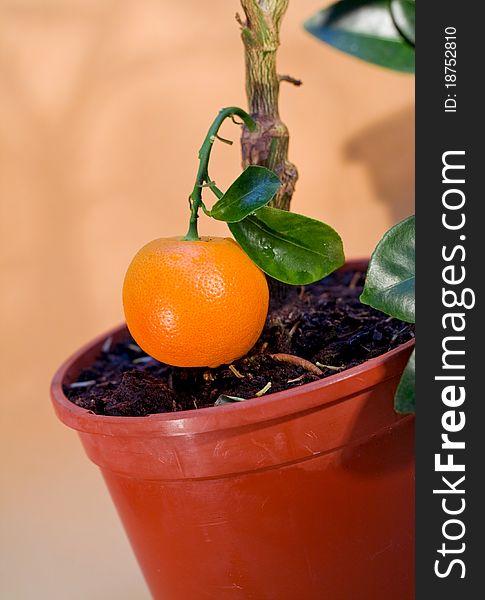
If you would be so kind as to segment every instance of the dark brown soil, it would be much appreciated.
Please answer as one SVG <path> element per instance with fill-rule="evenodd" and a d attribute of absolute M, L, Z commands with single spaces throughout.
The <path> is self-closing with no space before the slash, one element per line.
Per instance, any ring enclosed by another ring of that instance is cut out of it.
<path fill-rule="evenodd" d="M 214 405 L 221 395 L 237 397 L 245 399 L 294 387 L 331 375 L 380 355 L 414 337 L 414 326 L 393 319 L 360 303 L 359 299 L 364 279 L 364 273 L 345 272 L 334 274 L 318 283 L 300 288 L 288 288 L 287 301 L 278 307 L 271 306 L 265 328 L 259 341 L 248 355 L 228 366 L 224 365 L 215 369 L 199 368 L 176 368 L 165 365 L 147 356 L 129 336 L 124 342 L 111 347 L 108 340 L 103 351 L 92 365 L 81 373 L 77 382 L 65 388 L 66 396 L 77 405 L 102 415 L 141 416 L 156 413 L 195 409 Z M 293 360 L 295 356 L 304 359 L 301 365 L 280 361 Z M 292 356 L 273 357 L 274 353 Z"/>

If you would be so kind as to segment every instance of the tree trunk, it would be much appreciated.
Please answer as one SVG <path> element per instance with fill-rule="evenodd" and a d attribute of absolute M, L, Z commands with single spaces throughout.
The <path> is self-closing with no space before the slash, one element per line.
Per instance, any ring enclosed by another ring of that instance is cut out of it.
<path fill-rule="evenodd" d="M 241 26 L 245 49 L 246 69 L 246 90 L 250 113 L 259 126 L 255 132 L 250 132 L 245 127 L 241 138 L 243 167 L 253 164 L 265 166 L 277 173 L 281 180 L 282 186 L 271 204 L 278 208 L 289 210 L 291 201 L 298 175 L 297 169 L 288 159 L 289 134 L 286 126 L 280 119 L 278 105 L 280 82 L 285 80 L 300 86 L 300 82 L 287 76 L 278 76 L 276 69 L 276 54 L 279 43 L 279 34 L 281 21 L 290 0 L 241 0 L 246 20 L 237 15 L 237 19 Z"/>

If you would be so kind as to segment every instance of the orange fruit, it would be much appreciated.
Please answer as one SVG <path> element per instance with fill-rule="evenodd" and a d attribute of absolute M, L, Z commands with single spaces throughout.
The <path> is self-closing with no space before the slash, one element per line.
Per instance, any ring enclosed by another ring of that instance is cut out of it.
<path fill-rule="evenodd" d="M 202 238 L 196 241 L 185 241 L 180 238 L 161 238 L 148 243 L 136 254 L 127 271 L 123 287 L 123 304 L 128 328 L 134 339 L 145 352 L 161 362 L 180 367 L 214 367 L 231 362 L 247 353 L 259 338 L 267 315 L 269 299 L 268 285 L 264 274 L 231 238 Z"/>

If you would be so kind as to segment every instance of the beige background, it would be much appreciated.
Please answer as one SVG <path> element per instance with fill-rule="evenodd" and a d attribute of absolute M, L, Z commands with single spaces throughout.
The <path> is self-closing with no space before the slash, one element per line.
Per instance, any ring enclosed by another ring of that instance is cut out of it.
<path fill-rule="evenodd" d="M 83 454 L 75 434 L 56 422 L 48 398 L 48 382 L 59 362 L 82 343 L 121 320 L 120 289 L 125 267 L 137 248 L 154 237 L 184 233 L 187 219 L 186 199 L 195 175 L 197 150 L 209 123 L 220 107 L 231 104 L 245 105 L 241 46 L 234 17 L 238 0 L 0 0 L 0 66 L 1 330 L 2 436 L 0 598 L 7 600 L 146 600 L 148 595 L 100 477 Z M 348 256 L 367 255 L 386 228 L 413 211 L 413 79 L 369 66 L 319 44 L 302 31 L 301 21 L 320 6 L 320 0 L 293 0 L 284 24 L 279 62 L 281 72 L 303 78 L 303 88 L 283 87 L 280 110 L 292 133 L 291 157 L 301 171 L 293 209 L 327 221 L 342 233 Z M 212 173 L 221 188 L 239 173 L 238 145 L 217 147 Z M 204 220 L 200 229 L 206 233 L 219 233 L 225 229 Z M 239 131 L 229 123 L 223 133 L 236 140 Z"/>

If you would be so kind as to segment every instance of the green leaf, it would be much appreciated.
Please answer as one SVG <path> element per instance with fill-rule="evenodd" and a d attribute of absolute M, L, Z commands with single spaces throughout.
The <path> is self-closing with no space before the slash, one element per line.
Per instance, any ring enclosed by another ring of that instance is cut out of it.
<path fill-rule="evenodd" d="M 347 53 L 372 63 L 402 72 L 414 72 L 415 66 L 415 53 L 414 48 L 403 36 L 397 27 L 391 15 L 389 0 L 342 0 L 321 11 L 305 22 L 306 30 L 321 40 Z"/>
<path fill-rule="evenodd" d="M 404 371 L 396 392 L 395 399 L 395 404 L 394 404 L 396 412 L 403 414 L 415 413 L 415 352 L 414 350 Z"/>
<path fill-rule="evenodd" d="M 415 323 L 415 217 L 411 216 L 396 225 L 387 232 L 377 246 L 371 258 L 368 269 L 364 289 L 360 299 L 362 303 L 367 304 L 389 315 L 411 323 Z"/>
<path fill-rule="evenodd" d="M 249 257 L 266 273 L 277 280 L 294 285 L 305 285 L 325 277 L 343 264 L 344 258 L 342 241 L 338 234 L 329 226 L 316 220 L 297 214 L 265 206 L 242 221 L 229 225 L 232 234 Z"/>
<path fill-rule="evenodd" d="M 415 0 L 391 0 L 390 8 L 392 17 L 396 26 L 404 37 L 414 46 L 415 44 L 415 9 L 416 7 Z"/>
<path fill-rule="evenodd" d="M 280 187 L 281 183 L 276 174 L 267 168 L 259 166 L 252 165 L 247 167 L 243 173 L 233 182 L 229 188 L 215 204 L 208 215 L 218 220 L 232 223 L 240 221 L 258 209 L 266 205 L 274 196 Z"/>
<path fill-rule="evenodd" d="M 246 400 L 243 398 L 221 394 L 217 399 L 214 404 L 214 406 L 221 406 L 227 404 L 240 402 Z"/>

